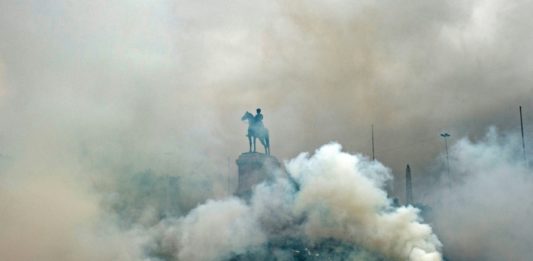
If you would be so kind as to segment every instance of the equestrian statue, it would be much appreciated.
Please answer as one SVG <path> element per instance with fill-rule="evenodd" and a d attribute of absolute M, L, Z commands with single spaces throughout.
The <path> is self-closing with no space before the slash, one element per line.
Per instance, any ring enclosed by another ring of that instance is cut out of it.
<path fill-rule="evenodd" d="M 261 114 L 261 109 L 257 107 L 256 112 L 257 112 L 255 116 L 247 110 L 240 120 L 244 121 L 248 121 L 249 126 L 247 135 L 249 142 L 249 152 L 256 152 L 256 139 L 259 139 L 261 143 L 264 147 L 266 155 L 270 155 L 270 146 L 268 129 L 264 127 L 263 122 L 263 114 Z M 253 148 L 252 146 L 253 143 Z"/>

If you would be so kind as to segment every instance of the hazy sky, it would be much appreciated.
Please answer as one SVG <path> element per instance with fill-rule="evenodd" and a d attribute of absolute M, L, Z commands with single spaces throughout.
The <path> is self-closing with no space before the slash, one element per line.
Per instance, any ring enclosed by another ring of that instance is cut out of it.
<path fill-rule="evenodd" d="M 436 213 L 434 228 L 450 257 L 465 260 L 519 260 L 530 256 L 531 232 L 524 228 L 533 213 L 529 194 L 533 185 L 520 153 L 518 105 L 523 105 L 528 157 L 533 160 L 533 60 L 533 1 L 485 0 L 423 0 L 401 1 L 339 0 L 189 1 L 167 0 L 94 0 L 90 1 L 0 0 L 0 214 L 0 260 L 134 260 L 145 257 L 145 246 L 174 253 L 181 230 L 171 222 L 192 221 L 184 227 L 194 229 L 195 215 L 202 212 L 210 226 L 212 217 L 230 222 L 214 227 L 225 229 L 239 212 L 250 220 L 248 205 L 235 198 L 225 198 L 237 184 L 235 159 L 248 149 L 245 123 L 240 120 L 245 111 L 263 108 L 264 123 L 270 129 L 272 154 L 282 161 L 336 140 L 347 153 L 371 156 L 371 125 L 375 128 L 376 156 L 395 176 L 393 195 L 403 198 L 403 170 L 410 162 L 415 186 L 415 200 L 429 201 Z M 327 194 L 345 203 L 368 200 L 360 196 L 360 181 L 326 177 L 311 187 Z M 179 197 L 175 215 L 163 220 L 160 215 L 167 202 L 143 190 L 152 184 L 171 184 L 155 175 L 173 175 Z M 426 186 L 442 166 L 443 143 L 439 133 L 449 131 L 454 186 Z M 229 242 L 212 236 L 213 230 L 201 226 L 202 235 L 219 243 Z M 379 190 L 382 202 L 369 210 L 388 207 L 388 198 Z M 188 212 L 207 198 L 215 199 Z M 277 203 L 268 192 L 265 202 Z M 500 130 L 486 133 L 491 125 Z M 170 246 L 159 246 L 168 239 Z M 145 185 L 143 177 L 154 183 Z"/>
<path fill-rule="evenodd" d="M 531 78 L 533 67 L 532 3 L 528 1 L 481 0 L 465 1 L 309 1 L 100 1 L 48 1 L 2 0 L 0 7 L 0 152 L 12 159 L 41 159 L 47 162 L 76 162 L 94 170 L 155 169 L 163 173 L 186 175 L 215 175 L 228 173 L 228 159 L 231 173 L 235 171 L 234 159 L 247 149 L 246 124 L 240 121 L 242 113 L 262 107 L 271 136 L 272 153 L 283 160 L 331 141 L 339 141 L 346 150 L 371 155 L 370 126 L 375 125 L 376 157 L 400 175 L 406 163 L 411 163 L 414 176 L 419 175 L 444 147 L 438 133 L 445 130 L 452 134 L 451 141 L 463 136 L 480 137 L 491 124 L 503 129 L 518 130 L 518 104 L 524 105 L 527 136 L 533 121 L 533 82 Z"/>

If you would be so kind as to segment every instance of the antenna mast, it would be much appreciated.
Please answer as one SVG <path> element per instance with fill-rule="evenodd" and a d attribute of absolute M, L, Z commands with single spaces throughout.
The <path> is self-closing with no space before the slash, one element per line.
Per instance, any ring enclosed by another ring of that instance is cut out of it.
<path fill-rule="evenodd" d="M 374 127 L 372 123 L 371 128 L 371 132 L 372 148 L 372 158 L 373 162 L 375 160 L 374 145 Z"/>
<path fill-rule="evenodd" d="M 522 108 L 523 107 L 519 106 L 520 120 L 521 130 L 522 144 L 524 160 L 526 163 L 527 164 L 526 152 L 525 147 L 524 132 L 523 123 L 522 112 Z"/>

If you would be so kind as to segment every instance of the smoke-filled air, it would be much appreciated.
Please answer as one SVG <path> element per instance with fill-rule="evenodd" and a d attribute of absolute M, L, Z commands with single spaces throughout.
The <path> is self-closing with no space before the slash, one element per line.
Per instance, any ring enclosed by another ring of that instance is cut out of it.
<path fill-rule="evenodd" d="M 0 260 L 17 261 L 190 261 L 307 260 L 404 261 L 531 261 L 533 201 L 533 77 L 533 2 L 496 0 L 330 1 L 273 0 L 234 1 L 130 0 L 56 1 L 0 0 Z"/>

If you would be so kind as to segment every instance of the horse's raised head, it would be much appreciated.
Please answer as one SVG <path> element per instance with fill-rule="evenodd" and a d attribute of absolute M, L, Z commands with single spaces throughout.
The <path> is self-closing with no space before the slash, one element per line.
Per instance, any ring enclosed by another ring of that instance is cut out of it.
<path fill-rule="evenodd" d="M 252 114 L 249 112 L 247 110 L 241 118 L 242 121 L 249 120 L 247 119 L 253 118 L 253 114 Z"/>

